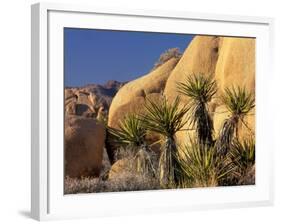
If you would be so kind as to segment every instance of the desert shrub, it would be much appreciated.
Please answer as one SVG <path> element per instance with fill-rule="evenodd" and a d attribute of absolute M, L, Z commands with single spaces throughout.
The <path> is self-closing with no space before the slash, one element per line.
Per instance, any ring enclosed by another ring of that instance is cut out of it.
<path fill-rule="evenodd" d="M 147 145 L 143 145 L 138 151 L 135 156 L 134 159 L 135 164 L 134 165 L 134 170 L 138 173 L 144 174 L 148 174 L 154 177 L 157 177 L 157 167 L 155 162 L 157 161 L 156 159 L 156 155 L 152 150 L 151 151 Z"/>
<path fill-rule="evenodd" d="M 137 147 L 131 146 L 122 146 L 118 148 L 117 149 L 115 152 L 115 156 L 114 154 L 115 160 L 115 161 L 123 159 L 126 159 L 133 160 L 133 158 L 134 158 L 137 151 L 138 150 Z"/>
<path fill-rule="evenodd" d="M 250 92 L 246 91 L 246 89 L 238 87 L 237 88 L 231 87 L 233 88 L 226 88 L 223 95 L 221 97 L 222 102 L 230 113 L 230 117 L 225 120 L 222 126 L 217 142 L 217 148 L 221 155 L 225 155 L 230 148 L 231 142 L 235 136 L 239 140 L 239 135 L 238 128 L 240 122 L 248 128 L 248 126 L 244 120 L 244 117 L 248 115 L 248 114 L 255 106 L 255 102 L 254 95 Z"/>
<path fill-rule="evenodd" d="M 255 183 L 255 165 L 252 165 L 254 166 L 248 168 L 246 171 L 245 175 L 239 179 L 238 183 L 236 184 L 239 185 L 254 185 Z"/>
<path fill-rule="evenodd" d="M 178 97 L 173 103 L 169 104 L 166 98 L 164 98 L 157 103 L 152 101 L 148 99 L 145 105 L 145 113 L 140 116 L 143 124 L 146 129 L 150 131 L 158 133 L 164 137 L 164 142 L 162 145 L 161 154 L 159 160 L 159 164 L 158 168 L 160 181 L 161 186 L 168 187 L 174 185 L 176 178 L 175 169 L 176 163 L 175 152 L 177 151 L 177 147 L 175 141 L 175 134 L 183 128 L 187 121 L 183 119 L 184 116 L 187 111 L 187 107 L 179 108 L 180 100 Z"/>
<path fill-rule="evenodd" d="M 199 142 L 202 145 L 208 144 L 209 146 L 213 144 L 213 131 L 214 131 L 212 118 L 209 113 L 208 104 L 217 91 L 217 86 L 215 81 L 209 76 L 202 74 L 195 74 L 187 76 L 184 82 L 177 83 L 178 92 L 190 98 L 189 105 L 188 104 L 189 110 L 189 120 L 191 125 L 195 128 Z"/>
<path fill-rule="evenodd" d="M 158 158 L 156 153 L 152 151 L 149 147 L 145 146 L 138 147 L 134 147 L 132 150 L 132 146 L 127 146 L 125 147 L 121 147 L 117 149 L 115 155 L 115 159 L 116 161 L 126 159 L 127 163 L 126 171 L 131 172 L 135 172 L 139 174 L 142 174 L 146 176 L 150 176 L 156 178 L 158 177 L 157 172 Z M 141 148 L 143 147 L 148 147 L 146 148 Z"/>
<path fill-rule="evenodd" d="M 126 146 L 120 148 L 118 153 L 120 157 L 127 158 L 133 161 L 134 164 L 132 164 L 131 169 L 134 169 L 136 172 L 141 173 L 149 172 L 154 176 L 156 176 L 156 172 L 152 159 L 152 152 L 148 146 L 145 141 L 145 137 L 146 131 L 141 121 L 138 116 L 139 115 L 134 114 L 130 114 L 125 116 L 124 120 L 119 123 L 119 129 L 108 128 L 111 135 L 112 141 L 122 146 Z"/>
<path fill-rule="evenodd" d="M 255 142 L 253 137 L 249 137 L 240 141 L 236 138 L 232 141 L 229 153 L 230 158 L 236 166 L 236 169 L 234 174 L 229 176 L 229 182 L 231 185 L 244 184 L 254 184 L 255 180 L 252 176 L 256 173 L 253 172 L 255 164 Z"/>
<path fill-rule="evenodd" d="M 190 144 L 186 145 L 178 151 L 177 156 L 179 167 L 180 178 L 179 187 L 204 187 L 217 186 L 230 174 L 236 169 L 235 164 L 226 157 L 221 157 L 217 155 L 216 148 L 213 146 L 203 145 L 196 141 L 190 139 Z"/>
<path fill-rule="evenodd" d="M 128 114 L 128 115 L 124 117 L 124 118 L 119 124 L 119 129 L 116 129 L 111 127 L 107 127 L 109 134 L 110 141 L 111 141 L 116 144 L 122 146 L 126 145 L 135 146 L 140 146 L 144 144 L 145 142 L 145 134 L 146 132 L 144 128 L 141 123 L 141 122 L 136 114 Z"/>
<path fill-rule="evenodd" d="M 179 49 L 180 48 L 171 48 L 165 51 L 165 52 L 161 54 L 158 60 L 154 65 L 153 69 L 151 70 L 154 70 L 172 58 L 180 59 L 182 55 L 182 54 Z"/>

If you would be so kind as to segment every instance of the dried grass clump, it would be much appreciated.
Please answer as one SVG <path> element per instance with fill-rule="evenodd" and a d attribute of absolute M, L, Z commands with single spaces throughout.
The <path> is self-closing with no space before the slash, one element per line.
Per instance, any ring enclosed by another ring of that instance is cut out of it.
<path fill-rule="evenodd" d="M 137 151 L 137 147 L 129 146 L 125 146 L 123 147 L 119 147 L 115 152 L 114 157 L 115 161 L 121 160 L 122 159 L 126 159 L 133 160 L 133 158 L 134 158 Z"/>
<path fill-rule="evenodd" d="M 65 194 L 88 193 L 109 192 L 130 191 L 151 190 L 160 189 L 158 181 L 154 178 L 143 175 L 136 174 L 131 172 L 122 172 L 121 174 L 112 179 L 104 180 L 97 178 L 89 178 L 87 177 L 79 179 L 77 178 L 72 178 L 66 177 L 65 182 Z"/>
<path fill-rule="evenodd" d="M 145 148 L 144 146 L 138 147 L 126 146 L 128 147 L 120 147 L 115 153 L 115 158 L 116 162 L 113 165 L 109 173 L 112 177 L 112 173 L 117 173 L 119 176 L 119 173 L 123 172 L 127 172 L 136 173 L 140 175 L 157 178 L 158 174 L 157 170 L 159 158 L 158 158 L 157 154 L 147 147 Z M 114 165 L 118 163 L 119 167 L 119 168 Z"/>

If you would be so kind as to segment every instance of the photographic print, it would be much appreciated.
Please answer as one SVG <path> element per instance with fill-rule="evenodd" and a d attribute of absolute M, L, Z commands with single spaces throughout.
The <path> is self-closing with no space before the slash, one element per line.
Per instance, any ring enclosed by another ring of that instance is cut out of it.
<path fill-rule="evenodd" d="M 70 28 L 64 28 L 64 190 L 65 194 L 154 190 L 251 185 L 255 183 L 255 38 L 202 35 L 198 34 L 185 34 Z"/>

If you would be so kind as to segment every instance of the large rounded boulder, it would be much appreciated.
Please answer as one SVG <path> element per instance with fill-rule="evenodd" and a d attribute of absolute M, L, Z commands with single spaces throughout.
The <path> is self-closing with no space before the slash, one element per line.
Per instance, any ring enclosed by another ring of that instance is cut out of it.
<path fill-rule="evenodd" d="M 119 122 L 129 113 L 138 113 L 142 111 L 144 102 L 146 98 L 151 98 L 155 99 L 162 94 L 166 84 L 166 82 L 171 72 L 174 68 L 178 62 L 178 59 L 172 58 L 151 72 L 135 80 L 129 82 L 123 86 L 117 93 L 113 99 L 109 110 L 108 125 L 111 127 L 118 128 Z"/>
<path fill-rule="evenodd" d="M 165 89 L 164 94 L 167 98 L 169 102 L 173 102 L 179 95 L 181 98 L 181 107 L 187 104 L 189 99 L 186 97 L 179 94 L 177 87 L 177 82 L 185 82 L 186 78 L 190 75 L 197 74 L 202 74 L 214 76 L 219 53 L 220 42 L 220 38 L 215 36 L 195 36 L 184 53 L 182 57 L 177 65 L 167 80 Z M 184 145 L 189 138 L 188 137 L 189 135 L 193 135 L 193 131 L 180 131 L 177 135 L 177 140 L 179 145 Z M 189 129 L 191 128 L 187 123 L 184 129 Z"/>
<path fill-rule="evenodd" d="M 224 37 L 220 39 L 219 57 L 217 61 L 215 73 L 215 78 L 219 85 L 220 91 L 227 87 L 236 86 L 243 86 L 249 91 L 255 92 L 255 38 L 240 38 Z"/>
<path fill-rule="evenodd" d="M 203 74 L 210 75 L 214 76 L 217 62 L 218 58 L 218 51 L 220 42 L 220 38 L 215 36 L 196 36 L 191 42 L 188 47 L 185 51 L 179 62 L 169 77 L 167 81 L 164 93 L 167 98 L 172 101 L 179 95 L 177 89 L 177 82 L 184 82 L 188 75 L 197 74 Z M 183 101 L 187 99 L 183 99 Z"/>
<path fill-rule="evenodd" d="M 144 112 L 144 105 L 147 99 L 153 101 L 157 101 L 163 96 L 163 92 L 168 78 L 174 68 L 178 62 L 178 58 L 172 58 L 146 75 L 139 78 L 135 80 L 129 82 L 122 86 L 113 99 L 109 110 L 108 123 L 109 126 L 115 128 L 119 128 L 120 121 L 122 121 L 126 115 L 131 114 L 129 113 L 139 114 Z M 111 162 L 114 162 L 114 156 L 116 148 L 114 145 L 107 144 L 106 148 Z M 147 140 L 150 142 L 154 142 L 159 140 L 159 136 L 155 134 L 147 136 Z M 156 151 L 159 147 L 159 144 L 155 144 L 153 147 Z"/>
<path fill-rule="evenodd" d="M 217 82 L 219 87 L 218 96 L 223 92 L 225 88 L 230 88 L 239 86 L 246 89 L 250 93 L 255 94 L 255 38 L 242 38 L 222 37 L 220 43 L 221 46 L 219 52 L 219 56 L 216 67 L 215 75 L 215 79 Z M 241 137 L 247 137 L 255 133 L 255 110 L 252 110 L 244 119 L 244 124 L 240 124 L 239 131 Z M 220 101 L 217 101 L 214 113 L 214 122 L 215 134 L 218 135 L 222 125 L 225 119 L 229 117 L 229 113 L 225 112 L 227 111 L 224 105 L 222 105 Z"/>
<path fill-rule="evenodd" d="M 99 176 L 100 171 L 102 166 L 103 155 L 103 151 L 105 138 L 105 129 L 104 125 L 95 120 L 95 119 L 72 115 L 67 115 L 65 118 L 65 138 L 64 142 L 65 146 L 65 176 L 73 177 L 94 176 L 94 177 Z"/>
<path fill-rule="evenodd" d="M 220 102 L 219 97 L 223 92 L 226 87 L 236 86 L 245 87 L 250 92 L 254 94 L 255 88 L 255 39 L 251 38 L 236 38 L 228 37 L 206 36 L 195 36 L 183 55 L 179 62 L 167 80 L 164 92 L 165 96 L 172 103 L 179 94 L 177 88 L 177 82 L 184 82 L 189 75 L 198 74 L 210 75 L 212 77 L 217 81 L 218 87 L 218 91 L 216 96 L 210 104 L 210 112 L 214 121 L 215 134 L 217 135 L 225 119 L 227 119 L 229 115 L 224 107 Z M 177 134 L 177 140 L 179 144 L 186 144 L 188 139 L 188 135 L 193 135 L 192 131 L 182 131 Z M 241 127 L 241 133 L 246 135 L 249 134 L 249 129 L 254 130 L 254 116 L 249 116 L 244 119 L 249 124 L 249 128 Z M 190 100 L 185 96 L 181 95 L 181 104 L 186 105 Z M 191 127 L 187 124 L 183 129 L 190 129 Z"/>

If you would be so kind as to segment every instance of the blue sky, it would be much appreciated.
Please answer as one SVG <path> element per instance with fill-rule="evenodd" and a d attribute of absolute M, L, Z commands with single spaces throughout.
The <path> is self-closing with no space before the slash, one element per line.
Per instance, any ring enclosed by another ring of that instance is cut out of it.
<path fill-rule="evenodd" d="M 126 81 L 132 80 L 149 72 L 159 57 L 161 53 L 170 48 L 178 47 L 183 52 L 192 39 L 194 35 L 180 34 L 158 33 L 142 32 L 120 31 L 99 30 L 91 29 L 65 28 L 64 31 L 65 57 L 64 61 L 65 75 L 65 86 L 81 86 L 92 83 L 101 84 L 105 83 L 109 80 Z"/>

